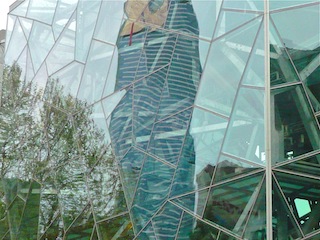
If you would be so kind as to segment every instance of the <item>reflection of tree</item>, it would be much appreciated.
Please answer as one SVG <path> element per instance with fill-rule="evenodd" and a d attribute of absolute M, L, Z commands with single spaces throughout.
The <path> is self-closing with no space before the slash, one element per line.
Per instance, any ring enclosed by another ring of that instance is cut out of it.
<path fill-rule="evenodd" d="M 85 216 L 94 214 L 96 219 L 101 219 L 112 216 L 122 211 L 126 211 L 115 161 L 109 147 L 105 142 L 104 137 L 91 118 L 92 108 L 86 102 L 76 99 L 70 95 L 63 95 L 63 90 L 56 80 L 49 80 L 42 99 L 42 92 L 37 90 L 33 84 L 20 79 L 22 70 L 16 65 L 5 68 L 2 86 L 0 117 L 0 147 L 1 152 L 0 161 L 2 185 L 0 191 L 5 195 L 2 205 L 6 206 L 8 213 L 0 224 L 11 226 L 10 233 L 12 239 L 36 239 L 37 231 L 50 239 L 54 239 L 72 226 L 68 231 L 72 232 L 72 228 L 83 229 L 84 233 L 93 230 L 93 218 Z M 81 213 L 85 208 L 88 213 Z M 3 229 L 0 225 L 0 235 Z M 49 226 L 49 231 L 44 233 Z M 32 221 L 30 217 L 37 219 Z"/>

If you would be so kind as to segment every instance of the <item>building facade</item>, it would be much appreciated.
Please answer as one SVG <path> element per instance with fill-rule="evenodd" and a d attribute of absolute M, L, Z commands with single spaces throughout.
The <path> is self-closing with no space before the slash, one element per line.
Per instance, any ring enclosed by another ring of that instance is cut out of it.
<path fill-rule="evenodd" d="M 278 239 L 320 239 L 320 41 L 319 0 L 278 1 L 272 0 L 116 0 L 24 0 L 12 5 L 8 18 L 5 54 L 5 63 L 11 67 L 4 70 L 1 99 L 1 167 L 0 238 L 5 239 Z"/>

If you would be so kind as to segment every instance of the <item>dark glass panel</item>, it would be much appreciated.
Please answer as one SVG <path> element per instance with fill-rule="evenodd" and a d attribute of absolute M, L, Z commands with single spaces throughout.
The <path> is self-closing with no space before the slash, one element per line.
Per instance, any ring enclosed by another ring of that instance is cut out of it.
<path fill-rule="evenodd" d="M 246 239 L 266 240 L 266 190 L 265 181 L 261 184 L 261 188 L 258 196 L 250 214 L 250 216 L 246 225 L 243 237 Z"/>
<path fill-rule="evenodd" d="M 219 230 L 218 230 L 204 222 L 194 217 L 186 212 L 184 212 L 181 221 L 178 231 L 177 240 L 206 240 L 217 239 L 217 238 L 219 234 Z"/>
<path fill-rule="evenodd" d="M 250 215 L 250 211 L 253 207 L 255 202 L 261 186 L 260 182 L 262 178 L 262 173 L 252 175 L 239 179 L 220 185 L 211 188 L 211 190 L 206 208 L 204 214 L 204 218 L 230 230 L 237 234 L 241 235 L 248 219 Z"/>
<path fill-rule="evenodd" d="M 201 218 L 206 204 L 207 197 L 209 190 L 210 189 L 206 189 L 204 190 L 198 191 L 193 193 L 187 194 L 180 197 L 175 198 L 171 200 L 173 202 L 185 209 L 194 214 L 200 216 Z"/>
<path fill-rule="evenodd" d="M 320 179 L 314 179 L 282 173 L 275 173 L 276 177 L 282 190 L 291 209 L 304 234 L 307 234 L 320 229 L 320 217 L 319 213 L 320 209 Z"/>
<path fill-rule="evenodd" d="M 134 235 L 132 227 L 132 222 L 131 224 L 130 218 L 128 214 L 107 220 L 98 224 L 97 227 L 99 238 L 100 239 L 108 239 L 106 240 L 113 239 L 133 239 Z"/>
<path fill-rule="evenodd" d="M 305 158 L 301 160 L 295 161 L 291 163 L 289 163 L 280 167 L 281 169 L 285 169 L 299 173 L 305 173 L 309 175 L 314 175 L 312 176 L 319 177 L 320 175 L 320 156 L 319 154 L 314 156 Z"/>
<path fill-rule="evenodd" d="M 226 156 L 222 154 L 220 157 L 219 162 L 216 167 L 217 167 L 217 169 L 215 173 L 214 182 L 215 183 L 217 183 L 224 180 L 227 180 L 240 175 L 246 174 L 261 168 L 260 166 L 251 164 L 249 162 L 243 161 L 240 159 L 236 159 L 229 156 Z"/>
<path fill-rule="evenodd" d="M 133 110 L 133 133 L 135 141 L 136 146 L 141 148 L 146 149 L 149 143 L 151 132 L 153 128 L 156 119 L 163 88 L 164 84 L 166 80 L 166 75 L 169 68 L 163 68 L 143 79 L 139 81 L 134 84 Z"/>
<path fill-rule="evenodd" d="M 93 216 L 90 210 L 90 206 L 89 204 L 85 210 L 81 213 L 66 232 L 64 239 L 72 240 L 71 239 L 87 240 L 91 237 L 94 225 L 94 221 Z"/>
<path fill-rule="evenodd" d="M 140 231 L 147 223 L 151 217 L 166 200 L 168 197 L 172 179 L 174 173 L 174 169 L 163 163 L 151 157 L 147 157 L 143 165 L 139 181 L 137 186 L 137 190 L 134 197 L 133 205 L 131 210 L 133 221 L 136 231 Z"/>
<path fill-rule="evenodd" d="M 124 190 L 128 204 L 131 206 L 136 189 L 137 184 L 140 177 L 141 171 L 145 158 L 145 153 L 141 152 L 134 148 L 131 148 L 128 152 L 123 158 L 120 162 L 120 173 L 122 177 L 123 185 Z"/>
<path fill-rule="evenodd" d="M 170 203 L 167 203 L 157 214 L 157 215 L 152 218 L 152 223 L 155 233 L 157 239 L 170 240 L 175 240 L 175 239 L 177 232 L 177 227 L 179 224 L 181 216 L 183 211 L 181 209 Z"/>
<path fill-rule="evenodd" d="M 271 86 L 273 86 L 290 82 L 296 82 L 300 81 L 300 80 L 295 69 L 290 57 L 289 56 L 285 46 L 275 27 L 271 23 L 270 28 L 270 76 Z"/>
<path fill-rule="evenodd" d="M 58 213 L 58 216 L 55 216 L 55 217 L 52 221 L 48 228 L 45 229 L 45 233 L 42 235 L 40 235 L 40 239 L 42 240 L 53 239 L 60 239 L 58 238 L 62 239 L 65 231 L 63 228 L 63 221 L 61 217 Z"/>
<path fill-rule="evenodd" d="M 302 233 L 300 232 L 294 217 L 291 213 L 284 199 L 275 182 L 274 180 L 273 183 L 273 198 L 272 202 L 273 208 L 272 212 L 273 234 L 273 238 L 276 239 L 283 239 L 283 237 L 296 239 L 302 236 Z M 289 186 L 284 189 L 287 193 L 288 191 L 293 192 L 292 189 L 297 192 L 297 186 L 292 185 L 292 186 L 288 185 Z M 293 200 L 291 197 L 286 199 L 289 200 L 289 205 L 291 199 Z M 290 190 L 288 187 L 290 186 Z"/>
<path fill-rule="evenodd" d="M 309 102 L 307 100 L 302 86 L 298 85 L 295 86 L 272 90 L 271 95 L 271 112 L 272 128 L 271 132 L 272 142 L 272 162 L 273 164 L 291 159 L 297 156 L 316 150 L 320 149 L 320 132 L 314 116 L 310 108 Z"/>
<path fill-rule="evenodd" d="M 176 115 L 169 117 L 164 120 L 160 122 L 155 123 L 153 128 L 149 146 L 147 151 L 166 161 L 172 164 L 176 164 L 180 155 L 181 149 L 185 140 L 191 145 L 188 146 L 192 147 L 193 144 L 184 138 L 189 138 L 185 136 L 187 132 L 189 121 L 192 109 L 188 109 L 188 110 L 181 112 Z"/>
<path fill-rule="evenodd" d="M 152 224 L 152 222 L 150 222 L 137 237 L 137 239 L 142 240 L 157 240 Z"/>

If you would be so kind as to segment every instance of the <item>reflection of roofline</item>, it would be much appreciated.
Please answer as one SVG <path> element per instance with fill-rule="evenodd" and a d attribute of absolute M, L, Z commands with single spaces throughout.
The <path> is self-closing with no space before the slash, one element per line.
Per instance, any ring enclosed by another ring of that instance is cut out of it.
<path fill-rule="evenodd" d="M 17 0 L 9 6 L 9 11 L 11 12 L 13 10 L 23 2 L 26 0 Z"/>

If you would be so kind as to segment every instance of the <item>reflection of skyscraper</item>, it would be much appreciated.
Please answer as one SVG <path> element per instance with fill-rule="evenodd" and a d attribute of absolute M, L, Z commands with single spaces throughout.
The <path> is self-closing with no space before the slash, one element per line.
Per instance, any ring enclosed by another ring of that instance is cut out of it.
<path fill-rule="evenodd" d="M 65 95 L 69 94 L 81 100 L 93 113 L 89 116 L 105 135 L 104 141 L 112 150 L 116 159 L 110 158 L 110 167 L 102 161 L 85 172 L 85 180 L 74 176 L 74 191 L 64 191 L 53 185 L 56 195 L 48 194 L 48 182 L 41 183 L 40 208 L 38 231 L 40 235 L 95 239 L 176 239 L 319 239 L 320 165 L 319 121 L 320 115 L 319 74 L 319 2 L 315 0 L 296 1 L 250 0 L 192 0 L 120 0 L 116 1 L 58 0 L 22 0 L 13 5 L 9 17 L 6 42 L 6 60 L 9 65 L 16 60 L 21 67 L 25 78 L 48 92 L 47 78 L 58 79 Z M 12 208 L 24 210 L 31 196 L 14 189 Z M 0 219 L 0 238 L 5 238 L 9 232 L 9 215 Z M 84 199 L 82 208 L 69 201 L 67 195 L 79 194 Z M 109 181 L 108 172 L 120 178 L 115 181 L 120 194 L 114 194 L 115 184 Z M 47 202 L 56 207 L 45 211 L 47 218 L 40 217 Z M 64 205 L 77 210 L 71 215 L 66 212 Z M 16 211 L 18 221 L 27 211 Z M 67 166 L 82 162 L 74 157 Z M 73 110 L 67 110 L 66 116 L 74 116 Z M 25 232 L 30 221 L 19 230 Z M 88 138 L 100 142 L 87 132 Z"/>

